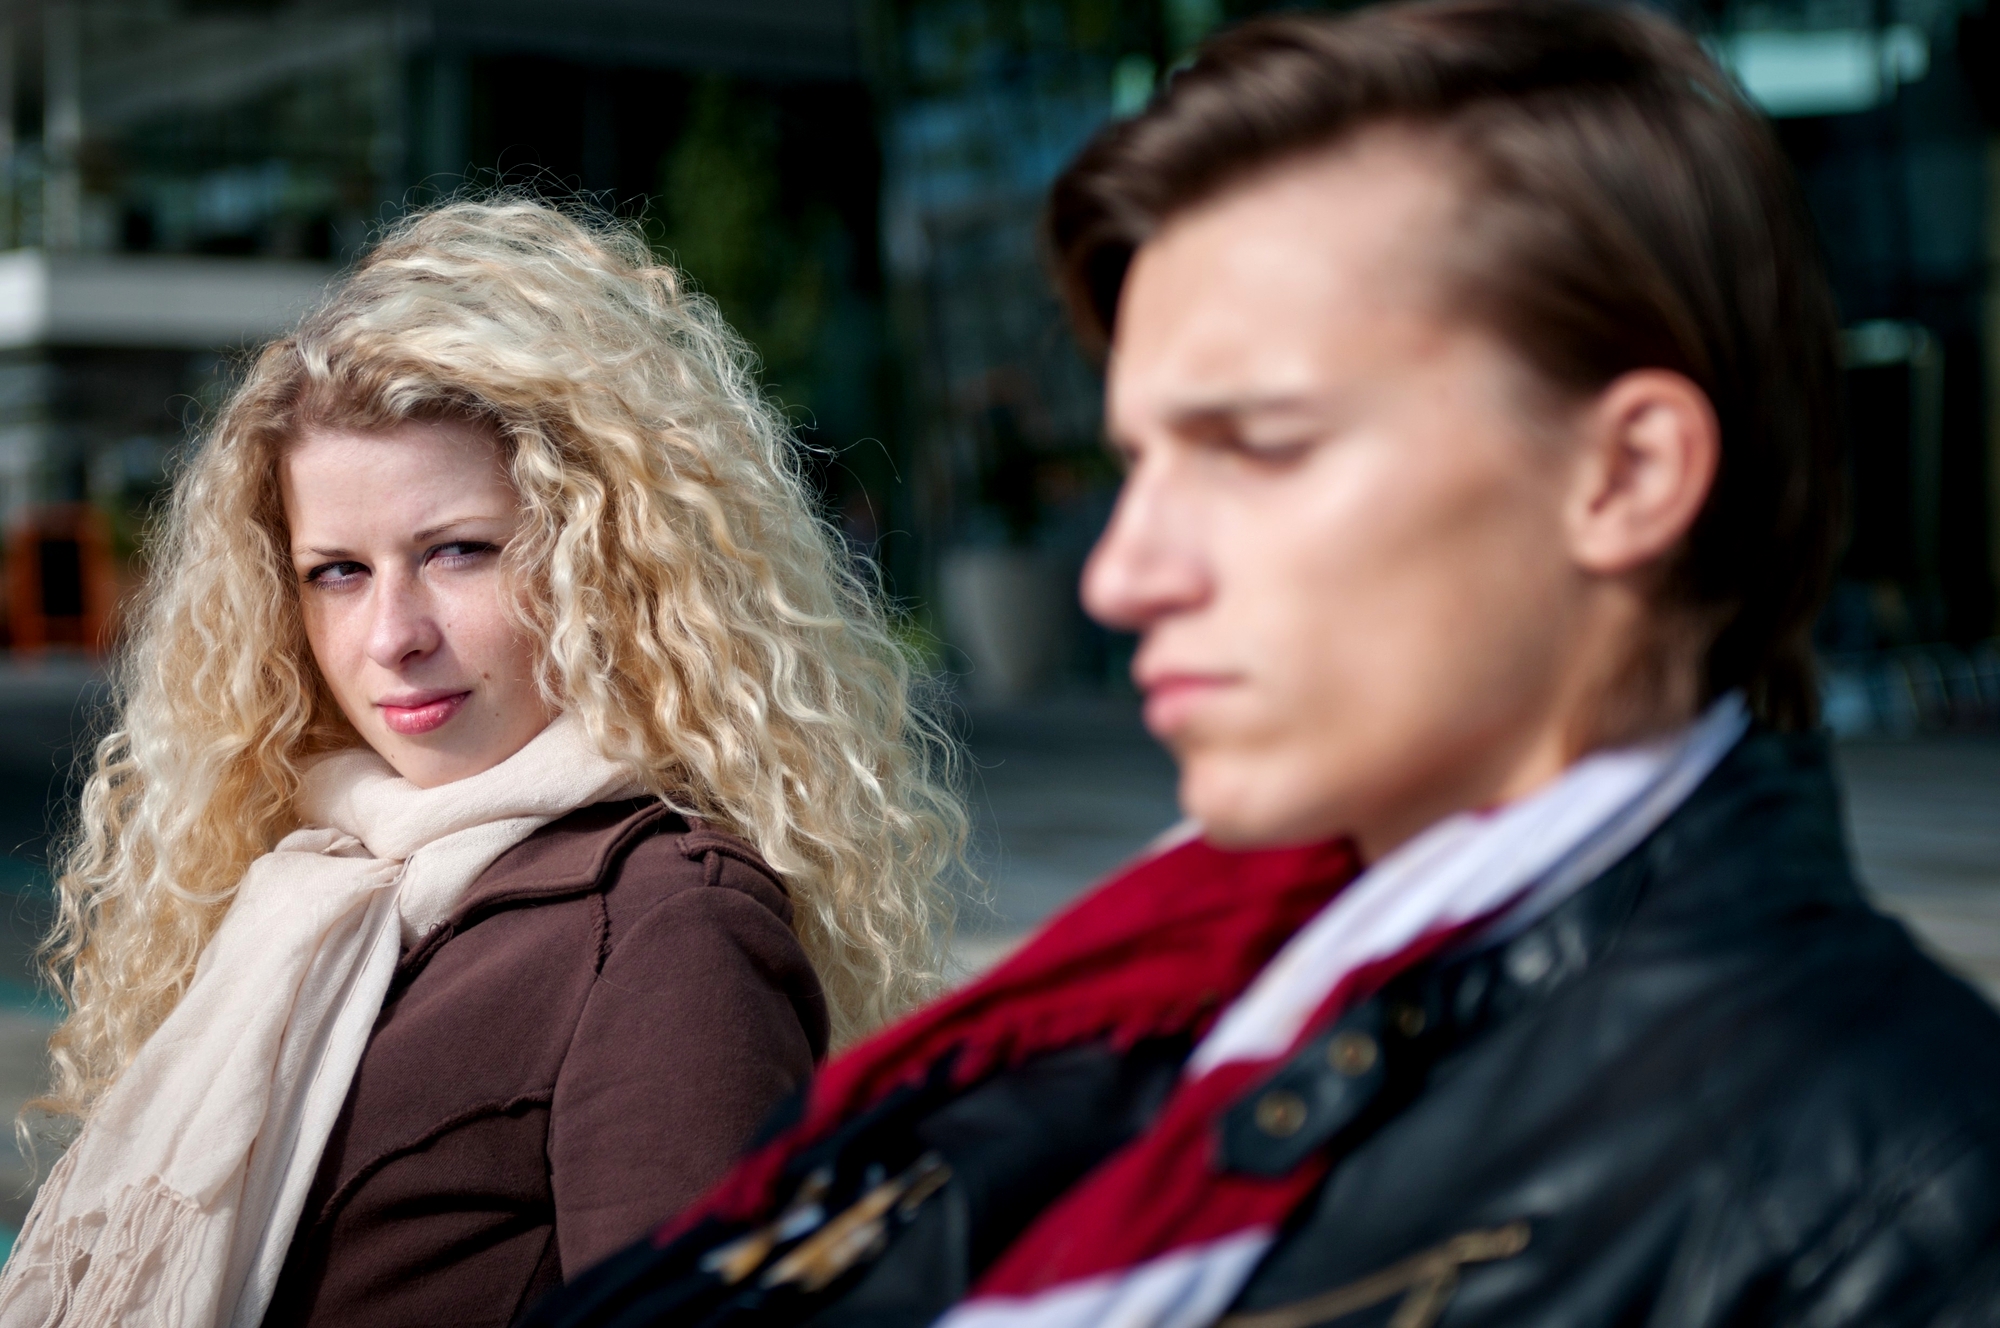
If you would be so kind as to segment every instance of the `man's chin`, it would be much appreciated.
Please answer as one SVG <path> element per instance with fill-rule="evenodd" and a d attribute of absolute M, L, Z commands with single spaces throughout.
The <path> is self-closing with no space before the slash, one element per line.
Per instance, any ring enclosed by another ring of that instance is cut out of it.
<path fill-rule="evenodd" d="M 1294 785 L 1221 769 L 1200 761 L 1183 761 L 1178 796 L 1184 814 L 1201 825 L 1204 839 L 1220 849 L 1245 850 L 1282 847 L 1334 838 L 1339 833 L 1324 809 L 1300 802 Z"/>

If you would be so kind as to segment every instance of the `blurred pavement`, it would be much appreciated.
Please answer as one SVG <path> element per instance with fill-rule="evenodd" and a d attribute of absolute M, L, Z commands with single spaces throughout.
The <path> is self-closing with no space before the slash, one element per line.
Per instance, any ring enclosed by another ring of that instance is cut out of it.
<path fill-rule="evenodd" d="M 969 741 L 974 755 L 975 861 L 989 883 L 990 901 L 964 910 L 955 947 L 960 968 L 975 972 L 1006 953 L 1029 929 L 1176 821 L 1173 765 L 1140 728 L 1135 702 L 1061 701 L 1004 710 L 974 710 L 969 717 Z M 1904 918 L 1933 953 L 2000 1001 L 2000 734 L 1844 742 L 1839 749 L 1852 837 L 1863 878 L 1882 907 Z"/>
<path fill-rule="evenodd" d="M 1863 877 L 1881 907 L 1903 917 L 1938 958 L 1978 984 L 2000 1003 L 2000 734 L 1845 743 L 1839 751 L 1847 792 L 1849 827 Z"/>
<path fill-rule="evenodd" d="M 953 947 L 962 970 L 976 973 L 1004 954 L 1019 938 L 1176 822 L 1175 771 L 1170 759 L 1139 725 L 1136 702 L 1069 699 L 1001 709 L 974 707 L 964 731 L 972 757 L 968 783 L 975 820 L 972 862 L 987 885 L 986 896 L 964 904 Z"/>
<path fill-rule="evenodd" d="M 85 731 L 103 694 L 99 675 L 82 662 L 58 657 L 34 665 L 0 659 L 0 1131 L 7 1139 L 0 1147 L 0 1252 L 11 1247 L 12 1236 L 31 1201 L 32 1172 L 15 1147 L 10 1127 L 21 1106 L 45 1085 L 45 1042 L 54 1022 L 54 1007 L 34 977 L 32 954 L 51 917 L 46 868 L 49 838 L 58 823 L 73 764 L 76 735 Z"/>

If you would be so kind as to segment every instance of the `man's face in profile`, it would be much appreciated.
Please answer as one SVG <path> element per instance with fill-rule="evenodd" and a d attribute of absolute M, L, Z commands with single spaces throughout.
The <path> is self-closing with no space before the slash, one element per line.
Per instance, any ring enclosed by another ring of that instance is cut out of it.
<path fill-rule="evenodd" d="M 1528 370 L 1497 338 L 1448 312 L 1441 270 L 1462 201 L 1439 147 L 1383 130 L 1344 147 L 1276 167 L 1169 221 L 1137 254 L 1122 294 L 1106 385 L 1109 435 L 1129 468 L 1117 510 L 1084 575 L 1084 604 L 1101 621 L 1142 634 L 1134 669 L 1149 727 L 1178 757 L 1183 808 L 1219 843 L 1271 844 L 1353 832 L 1374 855 L 1450 809 L 1503 796 L 1536 720 L 1558 706 L 1571 615 L 1584 583 L 1564 538 L 1563 506 L 1573 487 L 1566 413 L 1537 392 Z"/>

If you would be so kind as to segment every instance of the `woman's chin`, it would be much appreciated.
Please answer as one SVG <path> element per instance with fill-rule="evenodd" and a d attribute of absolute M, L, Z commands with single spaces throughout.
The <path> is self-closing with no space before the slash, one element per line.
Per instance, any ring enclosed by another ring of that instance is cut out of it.
<path fill-rule="evenodd" d="M 467 723 L 480 717 L 474 713 L 463 716 L 456 722 L 418 735 L 404 735 L 377 724 L 368 735 L 370 745 L 405 779 L 420 788 L 431 788 L 479 775 L 510 759 L 545 729 L 554 716 L 538 708 L 521 723 L 497 730 Z"/>
<path fill-rule="evenodd" d="M 377 753 L 404 779 L 422 790 L 456 782 L 483 772 L 499 763 L 497 759 L 488 759 L 483 755 L 450 748 L 441 743 L 426 743 L 422 737 L 415 738 L 384 732 L 371 743 Z"/>

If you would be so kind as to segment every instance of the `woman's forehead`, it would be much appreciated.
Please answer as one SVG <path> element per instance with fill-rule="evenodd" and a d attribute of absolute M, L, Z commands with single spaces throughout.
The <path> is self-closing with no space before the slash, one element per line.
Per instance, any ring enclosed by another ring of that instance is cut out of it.
<path fill-rule="evenodd" d="M 330 527 L 387 532 L 401 529 L 407 536 L 473 517 L 493 518 L 511 514 L 519 506 L 498 441 L 489 430 L 455 421 L 407 423 L 385 431 L 309 428 L 287 449 L 280 472 L 287 515 L 300 539 L 312 528 Z"/>

